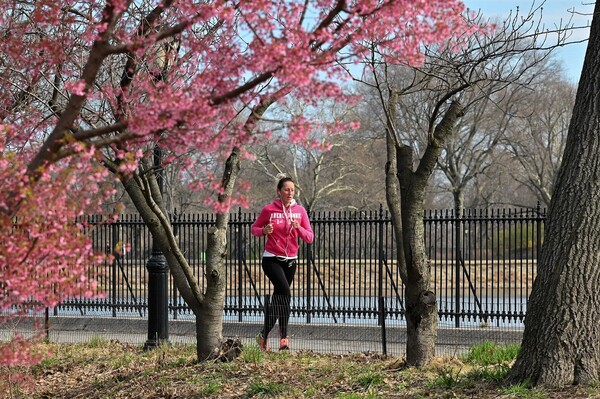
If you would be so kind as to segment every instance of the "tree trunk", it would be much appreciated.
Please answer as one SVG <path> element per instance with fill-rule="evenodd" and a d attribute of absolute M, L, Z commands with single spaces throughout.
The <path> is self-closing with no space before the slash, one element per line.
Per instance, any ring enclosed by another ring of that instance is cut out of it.
<path fill-rule="evenodd" d="M 225 266 L 225 260 L 227 253 L 227 228 L 211 227 L 208 233 L 207 252 L 207 284 L 205 297 L 199 312 L 196 313 L 196 330 L 197 356 L 200 361 L 211 358 L 216 355 L 222 341 L 222 324 L 226 285 Z"/>
<path fill-rule="evenodd" d="M 427 179 L 418 179 L 412 171 L 414 153 L 410 147 L 402 147 L 398 152 L 398 165 L 401 194 L 403 241 L 404 250 L 403 251 L 406 264 L 407 278 L 405 284 L 405 290 L 407 333 L 407 365 L 420 367 L 429 363 L 435 355 L 435 345 L 437 337 L 438 323 L 437 303 L 435 293 L 430 290 L 430 269 L 425 250 L 424 239 L 423 212 L 424 194 L 427 184 Z"/>
<path fill-rule="evenodd" d="M 424 243 L 423 208 L 424 196 L 428 180 L 432 173 L 439 155 L 447 138 L 451 134 L 456 122 L 464 111 L 458 102 L 452 102 L 432 134 L 430 142 L 416 170 L 413 171 L 414 152 L 409 146 L 400 145 L 393 135 L 394 129 L 393 125 L 389 125 L 387 136 L 386 191 L 386 198 L 392 217 L 398 250 L 400 274 L 405 287 L 405 299 L 407 328 L 406 365 L 420 367 L 428 364 L 434 357 L 438 326 L 438 313 L 435 293 L 430 290 L 430 270 Z M 389 110 L 394 109 L 396 97 L 391 94 Z M 396 118 L 393 114 L 390 121 Z"/>
<path fill-rule="evenodd" d="M 455 187 L 452 191 L 454 202 L 454 208 L 462 211 L 464 208 L 464 192 L 462 186 L 461 188 Z"/>
<path fill-rule="evenodd" d="M 207 242 L 206 285 L 205 295 L 200 311 L 196 313 L 197 354 L 200 361 L 217 355 L 222 339 L 222 324 L 226 285 L 226 269 L 225 260 L 227 256 L 227 234 L 229 218 L 229 213 L 217 213 L 215 226 L 209 229 Z M 218 197 L 219 203 L 223 204 L 230 200 L 240 169 L 240 162 L 239 149 L 235 146 L 226 162 L 221 183 L 222 192 Z"/>
<path fill-rule="evenodd" d="M 196 316 L 197 355 L 199 360 L 205 360 L 218 353 L 222 339 L 222 319 L 226 286 L 225 273 L 225 259 L 227 255 L 227 229 L 229 218 L 229 213 L 218 214 L 215 226 L 208 230 L 206 269 L 206 287 L 199 287 L 198 277 L 194 275 L 174 236 L 171 224 L 162 207 L 162 199 L 154 174 L 147 170 L 131 178 L 120 177 L 128 194 L 164 255 L 177 288 L 187 304 Z M 223 191 L 218 200 L 223 204 L 231 196 L 240 168 L 239 150 L 234 148 L 225 165 L 221 187 Z M 107 160 L 107 166 L 115 172 L 117 168 L 111 168 Z"/>
<path fill-rule="evenodd" d="M 551 202 L 546 229 L 545 240 L 540 256 L 537 277 L 529 300 L 521 351 L 508 377 L 510 383 L 529 381 L 535 385 L 548 386 L 560 386 L 568 384 L 586 384 L 597 381 L 600 376 L 600 257 L 600 156 L 600 19 L 600 3 L 596 2 L 589 42 L 563 158 Z"/>

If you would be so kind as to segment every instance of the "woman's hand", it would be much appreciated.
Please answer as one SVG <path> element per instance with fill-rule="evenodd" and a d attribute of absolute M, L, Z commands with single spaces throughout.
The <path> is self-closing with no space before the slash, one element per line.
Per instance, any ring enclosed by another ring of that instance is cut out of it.
<path fill-rule="evenodd" d="M 264 225 L 262 231 L 263 231 L 263 235 L 265 235 L 265 236 L 272 233 L 273 231 L 273 225 L 274 224 L 270 223 L 266 225 Z"/>
<path fill-rule="evenodd" d="M 291 224 L 293 228 L 298 228 L 300 227 L 300 223 L 297 220 L 293 219 L 292 218 Z"/>

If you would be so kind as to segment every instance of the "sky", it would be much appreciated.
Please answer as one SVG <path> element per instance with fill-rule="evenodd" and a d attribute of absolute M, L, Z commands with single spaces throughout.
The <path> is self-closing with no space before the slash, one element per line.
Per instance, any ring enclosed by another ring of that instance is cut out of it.
<path fill-rule="evenodd" d="M 542 22 L 548 29 L 552 29 L 563 21 L 563 25 L 570 19 L 572 14 L 569 10 L 577 12 L 573 16 L 572 25 L 581 26 L 589 25 L 594 5 L 594 0 L 546 0 L 543 5 Z M 475 10 L 481 10 L 484 17 L 504 19 L 518 7 L 520 14 L 528 12 L 534 3 L 536 7 L 541 4 L 542 0 L 520 0 L 462 0 L 466 7 Z M 575 83 L 579 80 L 584 60 L 587 42 L 562 47 L 557 50 L 557 58 L 562 61 L 567 79 Z M 589 38 L 589 29 L 580 29 L 573 33 L 569 39 L 574 41 Z"/>

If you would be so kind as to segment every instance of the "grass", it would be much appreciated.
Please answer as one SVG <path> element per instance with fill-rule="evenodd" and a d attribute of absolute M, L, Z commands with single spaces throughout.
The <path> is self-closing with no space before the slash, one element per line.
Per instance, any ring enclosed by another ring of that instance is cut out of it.
<path fill-rule="evenodd" d="M 307 352 L 261 352 L 256 345 L 246 345 L 238 358 L 231 362 L 196 362 L 195 347 L 188 345 L 163 346 L 146 352 L 143 347 L 94 339 L 86 344 L 43 344 L 52 354 L 42 362 L 26 370 L 0 370 L 0 388 L 5 396 L 11 399 L 32 398 L 61 398 L 80 399 L 203 398 L 245 399 L 252 398 L 332 398 L 336 399 L 423 398 L 537 399 L 576 398 L 600 399 L 599 386 L 564 388 L 558 391 L 546 391 L 528 388 L 527 384 L 506 387 L 502 382 L 519 348 L 501 346 L 487 342 L 473 347 L 461 358 L 436 358 L 429 367 L 418 369 L 401 367 L 401 359 L 366 354 L 324 355 Z M 13 383 L 7 382 L 7 375 L 20 371 L 25 378 Z"/>
<path fill-rule="evenodd" d="M 466 363 L 477 364 L 485 366 L 505 364 L 510 362 L 515 359 L 519 352 L 520 346 L 515 344 L 509 345 L 502 345 L 489 341 L 484 341 L 483 343 L 472 346 L 466 355 L 460 358 Z"/>

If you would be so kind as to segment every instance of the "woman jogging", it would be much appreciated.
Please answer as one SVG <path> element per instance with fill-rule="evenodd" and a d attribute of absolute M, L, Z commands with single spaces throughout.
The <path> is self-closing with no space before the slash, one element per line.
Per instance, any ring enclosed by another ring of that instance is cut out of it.
<path fill-rule="evenodd" d="M 256 336 L 257 342 L 262 350 L 268 350 L 268 334 L 279 319 L 280 345 L 279 350 L 288 350 L 290 346 L 287 330 L 290 313 L 291 287 L 296 269 L 296 262 L 300 238 L 307 243 L 311 243 L 314 236 L 306 210 L 294 200 L 295 188 L 293 180 L 288 177 L 281 177 L 277 185 L 278 198 L 263 208 L 252 226 L 251 231 L 254 236 L 267 236 L 262 262 L 262 268 L 274 288 L 271 303 L 265 311 L 265 320 L 263 330 Z"/>

